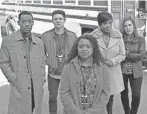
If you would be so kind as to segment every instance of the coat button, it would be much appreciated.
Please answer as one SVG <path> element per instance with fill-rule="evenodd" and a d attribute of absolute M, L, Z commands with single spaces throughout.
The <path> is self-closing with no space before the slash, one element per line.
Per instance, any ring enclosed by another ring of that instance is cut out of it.
<path fill-rule="evenodd" d="M 26 56 L 24 56 L 24 59 L 26 59 Z"/>
<path fill-rule="evenodd" d="M 27 88 L 30 89 L 30 87 Z"/>

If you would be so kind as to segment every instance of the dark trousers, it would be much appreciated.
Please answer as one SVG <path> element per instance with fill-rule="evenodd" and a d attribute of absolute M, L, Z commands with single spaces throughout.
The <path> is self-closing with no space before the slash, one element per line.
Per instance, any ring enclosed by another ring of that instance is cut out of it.
<path fill-rule="evenodd" d="M 137 113 L 140 102 L 141 92 L 142 81 L 143 77 L 138 78 L 134 79 L 133 75 L 123 75 L 124 84 L 125 88 L 124 91 L 121 92 L 121 99 L 125 113 L 126 114 L 135 114 Z M 128 80 L 130 81 L 130 85 L 132 93 L 132 98 L 131 107 L 130 109 L 129 103 L 128 88 Z"/>
<path fill-rule="evenodd" d="M 60 81 L 61 80 L 50 77 L 50 75 L 48 75 L 48 82 L 49 96 L 49 110 L 50 114 L 57 114 L 57 103 L 58 89 Z"/>
<path fill-rule="evenodd" d="M 107 112 L 108 114 L 112 114 L 113 101 L 113 99 L 114 95 L 111 95 L 109 99 L 109 101 L 107 105 Z"/>
<path fill-rule="evenodd" d="M 32 96 L 32 113 L 34 111 L 35 105 L 34 93 L 33 82 L 31 78 L 31 88 L 32 92 L 31 90 Z"/>

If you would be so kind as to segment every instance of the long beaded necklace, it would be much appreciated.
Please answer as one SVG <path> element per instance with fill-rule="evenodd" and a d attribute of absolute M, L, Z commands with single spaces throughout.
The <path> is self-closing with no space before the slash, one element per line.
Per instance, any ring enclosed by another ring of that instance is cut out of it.
<path fill-rule="evenodd" d="M 95 90 L 96 84 L 96 78 L 94 74 L 93 67 L 92 65 L 85 67 L 87 66 L 82 66 L 80 63 L 81 69 L 81 77 L 80 75 L 81 81 L 80 85 L 81 97 L 82 107 L 83 109 L 87 109 L 87 108 L 91 107 L 91 106 L 93 102 Z"/>

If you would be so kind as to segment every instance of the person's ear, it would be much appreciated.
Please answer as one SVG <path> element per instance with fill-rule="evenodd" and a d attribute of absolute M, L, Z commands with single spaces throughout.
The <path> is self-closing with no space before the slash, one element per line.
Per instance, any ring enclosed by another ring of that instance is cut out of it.
<path fill-rule="evenodd" d="M 34 19 L 32 24 L 33 26 L 34 24 Z"/>
<path fill-rule="evenodd" d="M 66 22 L 66 18 L 64 18 L 64 22 Z"/>

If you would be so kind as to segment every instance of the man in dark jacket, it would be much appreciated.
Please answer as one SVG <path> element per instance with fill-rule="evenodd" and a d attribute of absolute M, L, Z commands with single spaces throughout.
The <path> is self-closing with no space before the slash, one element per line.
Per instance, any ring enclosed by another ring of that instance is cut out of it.
<path fill-rule="evenodd" d="M 42 39 L 44 43 L 44 45 L 46 56 L 46 63 L 48 66 L 48 80 L 49 98 L 49 110 L 50 114 L 57 114 L 57 100 L 58 90 L 60 79 L 60 75 L 61 77 L 62 70 L 65 64 L 66 58 L 67 60 L 67 55 L 71 48 L 73 44 L 77 37 L 76 38 L 76 34 L 68 30 L 64 27 L 65 20 L 65 12 L 61 10 L 55 10 L 52 14 L 52 19 L 54 26 L 54 28 L 53 29 L 48 31 L 44 33 L 43 32 Z"/>

